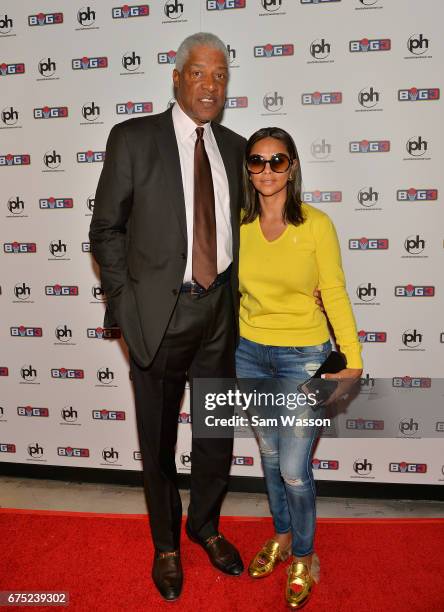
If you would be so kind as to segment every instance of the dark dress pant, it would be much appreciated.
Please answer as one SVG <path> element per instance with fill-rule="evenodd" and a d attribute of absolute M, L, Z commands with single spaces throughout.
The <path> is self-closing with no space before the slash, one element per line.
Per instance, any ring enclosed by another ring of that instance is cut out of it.
<path fill-rule="evenodd" d="M 131 373 L 134 386 L 137 424 L 143 468 L 144 488 L 148 508 L 151 531 L 155 549 L 159 552 L 179 549 L 182 513 L 182 505 L 178 489 L 175 456 L 179 413 L 187 376 L 192 390 L 194 378 L 235 378 L 235 323 L 231 288 L 228 282 L 202 296 L 181 292 L 156 356 L 148 368 L 140 368 L 134 360 L 130 358 Z M 198 438 L 193 435 L 191 453 L 190 504 L 188 510 L 188 520 L 191 530 L 200 537 L 206 538 L 217 533 L 221 505 L 227 486 L 232 457 L 233 440 L 229 438 Z M 191 400 L 191 419 L 193 419 L 193 404 Z"/>

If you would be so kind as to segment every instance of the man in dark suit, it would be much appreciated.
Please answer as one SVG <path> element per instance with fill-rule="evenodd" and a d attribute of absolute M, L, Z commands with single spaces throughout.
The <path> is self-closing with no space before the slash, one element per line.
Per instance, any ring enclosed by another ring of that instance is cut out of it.
<path fill-rule="evenodd" d="M 241 202 L 241 177 L 245 139 L 213 121 L 223 109 L 228 77 L 228 53 L 220 39 L 210 34 L 200 33 L 186 38 L 178 49 L 173 77 L 177 101 L 173 108 L 154 116 L 127 120 L 114 126 L 109 135 L 104 165 L 98 186 L 90 232 L 92 251 L 100 267 L 102 285 L 108 299 L 105 325 L 118 323 L 129 348 L 131 372 L 135 390 L 137 423 L 143 464 L 144 485 L 155 552 L 152 577 L 163 598 L 172 600 L 180 595 L 183 578 L 179 552 L 182 508 L 176 481 L 175 450 L 179 410 L 187 376 L 192 386 L 194 378 L 231 378 L 235 376 L 234 355 L 237 337 L 239 218 Z M 232 439 L 199 439 L 193 436 L 190 500 L 186 530 L 189 537 L 204 548 L 214 566 L 227 574 L 238 575 L 244 570 L 238 550 L 218 532 L 220 508 L 227 485 L 232 456 Z"/>

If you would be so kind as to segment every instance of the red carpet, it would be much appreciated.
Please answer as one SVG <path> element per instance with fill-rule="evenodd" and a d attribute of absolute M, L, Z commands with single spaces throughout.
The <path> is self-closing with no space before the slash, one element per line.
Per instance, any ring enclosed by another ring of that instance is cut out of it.
<path fill-rule="evenodd" d="M 182 547 L 185 581 L 183 594 L 178 601 L 169 603 L 161 601 L 150 581 L 152 553 L 147 520 L 145 515 L 113 515 L 0 509 L 0 529 L 2 548 L 0 568 L 0 590 L 64 590 L 70 593 L 69 611 L 123 611 L 138 612 L 156 610 L 183 612 L 241 612 L 286 610 L 284 599 L 285 565 L 278 566 L 273 576 L 255 582 L 245 573 L 237 579 L 220 574 L 208 562 L 204 552 L 184 537 Z M 444 612 L 444 519 L 319 519 L 316 548 L 321 561 L 321 580 L 305 610 L 328 612 Z M 220 530 L 238 545 L 246 562 L 271 533 L 271 521 L 267 519 L 224 518 Z M 36 608 L 41 611 L 63 609 L 45 606 Z M 14 610 L 30 608 L 11 607 L 6 609 Z"/>

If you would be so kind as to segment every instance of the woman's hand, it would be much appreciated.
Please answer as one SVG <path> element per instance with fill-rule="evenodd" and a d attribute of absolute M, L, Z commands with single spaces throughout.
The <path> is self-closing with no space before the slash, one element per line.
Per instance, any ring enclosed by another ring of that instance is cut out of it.
<path fill-rule="evenodd" d="M 316 305 L 319 307 L 321 311 L 325 313 L 325 310 L 322 299 L 321 292 L 317 287 L 313 292 L 313 297 L 314 295 Z"/>
<path fill-rule="evenodd" d="M 328 373 L 322 375 L 322 378 L 327 379 L 355 379 L 360 378 L 362 374 L 362 369 L 345 368 L 336 373 L 332 374 Z"/>
<path fill-rule="evenodd" d="M 338 380 L 339 382 L 338 386 L 332 395 L 325 403 L 326 406 L 338 399 L 347 399 L 351 390 L 362 375 L 362 369 L 346 368 L 336 373 L 327 373 L 322 375 L 322 378 L 326 380 Z"/>

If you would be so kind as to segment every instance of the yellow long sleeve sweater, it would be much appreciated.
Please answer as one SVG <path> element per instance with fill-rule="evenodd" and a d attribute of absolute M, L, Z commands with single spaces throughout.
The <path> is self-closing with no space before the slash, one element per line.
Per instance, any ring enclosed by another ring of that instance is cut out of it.
<path fill-rule="evenodd" d="M 303 202 L 302 211 L 305 221 L 297 226 L 290 224 L 276 240 L 270 242 L 263 236 L 258 216 L 253 223 L 240 225 L 240 252 L 239 289 L 241 294 L 240 309 L 240 335 L 252 341 L 273 346 L 305 346 L 325 343 L 329 338 L 329 334 L 326 317 L 315 303 L 313 292 L 317 286 L 321 291 L 323 304 L 341 350 L 350 368 L 362 368 L 361 347 L 358 339 L 356 325 L 349 298 L 346 291 L 339 244 L 334 226 L 327 214 Z"/>

